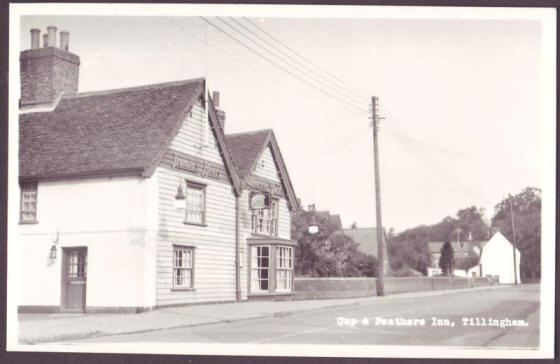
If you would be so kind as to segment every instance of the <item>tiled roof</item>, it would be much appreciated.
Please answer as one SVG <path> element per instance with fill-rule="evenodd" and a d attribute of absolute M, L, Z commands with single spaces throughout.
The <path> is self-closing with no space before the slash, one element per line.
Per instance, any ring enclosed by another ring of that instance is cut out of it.
<path fill-rule="evenodd" d="M 299 208 L 297 199 L 282 156 L 272 129 L 265 129 L 256 131 L 226 135 L 226 143 L 233 159 L 240 177 L 244 179 L 251 175 L 252 170 L 257 160 L 261 155 L 265 147 L 270 146 L 271 150 L 278 169 L 280 179 L 288 198 L 289 204 L 292 210 Z"/>
<path fill-rule="evenodd" d="M 21 114 L 19 126 L 20 140 L 19 163 L 21 179 L 34 179 L 122 172 L 150 173 L 151 168 L 158 162 L 160 155 L 177 132 L 181 122 L 204 90 L 204 79 L 194 79 L 185 81 L 98 92 L 93 92 L 64 96 L 53 111 Z"/>
<path fill-rule="evenodd" d="M 336 214 L 331 215 L 329 210 L 325 211 L 316 211 L 317 216 L 319 216 L 323 218 L 328 219 L 330 223 L 334 225 L 337 229 L 341 230 L 343 229 L 341 220 L 340 215 Z"/>
<path fill-rule="evenodd" d="M 378 253 L 377 247 L 378 243 L 377 236 L 377 228 L 350 228 L 342 230 L 344 234 L 352 238 L 354 242 L 358 245 L 359 250 L 366 254 L 370 254 L 377 257 Z M 385 258 L 388 258 L 386 250 L 385 252 Z M 383 236 L 385 240 L 385 234 L 383 231 Z"/>
<path fill-rule="evenodd" d="M 264 147 L 264 145 L 272 131 L 268 129 L 250 132 L 226 135 L 226 142 L 232 155 L 235 164 L 240 175 L 244 178 L 248 176 L 251 172 L 256 159 L 259 157 Z"/>

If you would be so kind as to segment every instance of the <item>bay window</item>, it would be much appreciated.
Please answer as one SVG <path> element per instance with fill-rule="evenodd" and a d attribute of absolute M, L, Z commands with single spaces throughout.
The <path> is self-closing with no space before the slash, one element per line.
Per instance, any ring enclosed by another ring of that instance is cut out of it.
<path fill-rule="evenodd" d="M 250 248 L 250 267 L 249 271 L 250 289 L 250 294 L 256 295 L 277 293 L 282 294 L 293 292 L 294 247 L 283 244 L 293 245 L 293 241 L 280 239 L 255 239 L 249 240 Z"/>
<path fill-rule="evenodd" d="M 293 248 L 285 246 L 276 246 L 276 291 L 292 291 L 293 264 Z"/>
<path fill-rule="evenodd" d="M 269 279 L 270 247 L 266 246 L 253 246 L 252 249 L 251 276 L 251 292 L 267 292 L 269 289 Z"/>

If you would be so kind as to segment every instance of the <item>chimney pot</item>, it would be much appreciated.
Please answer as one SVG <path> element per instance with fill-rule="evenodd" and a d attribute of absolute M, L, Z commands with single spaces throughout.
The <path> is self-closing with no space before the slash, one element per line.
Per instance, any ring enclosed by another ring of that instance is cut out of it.
<path fill-rule="evenodd" d="M 69 47 L 69 32 L 67 31 L 61 31 L 60 34 L 60 48 L 66 51 L 68 51 Z"/>
<path fill-rule="evenodd" d="M 30 30 L 31 34 L 31 49 L 36 49 L 40 47 L 40 30 L 36 28 L 34 28 Z"/>
<path fill-rule="evenodd" d="M 32 43 L 32 49 L 20 51 L 20 89 L 21 95 L 20 106 L 46 104 L 51 104 L 63 93 L 76 93 L 78 90 L 79 70 L 80 60 L 79 56 L 63 50 L 55 49 L 58 45 L 55 43 L 56 37 L 56 27 L 49 26 L 47 34 L 43 34 L 43 49 L 35 49 L 39 44 L 41 34 L 38 29 L 31 29 Z M 61 32 L 61 47 L 68 48 L 68 32 Z"/>
<path fill-rule="evenodd" d="M 219 107 L 220 95 L 219 91 L 214 91 L 212 95 L 212 98 L 214 106 L 217 108 Z"/>
<path fill-rule="evenodd" d="M 47 27 L 48 37 L 48 47 L 56 47 L 56 33 L 57 29 L 56 26 L 49 26 Z"/>

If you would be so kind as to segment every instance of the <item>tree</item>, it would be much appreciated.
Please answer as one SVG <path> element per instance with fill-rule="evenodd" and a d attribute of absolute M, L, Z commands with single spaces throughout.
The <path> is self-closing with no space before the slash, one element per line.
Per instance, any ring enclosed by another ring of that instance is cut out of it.
<path fill-rule="evenodd" d="M 540 278 L 541 258 L 541 190 L 537 188 L 527 187 L 518 194 L 504 199 L 495 206 L 495 213 L 491 223 L 492 227 L 498 230 L 511 241 L 515 243 L 521 254 L 520 273 L 522 281 L 528 278 Z M 513 210 L 515 230 L 515 236 L 513 236 L 511 219 Z"/>
<path fill-rule="evenodd" d="M 453 248 L 449 241 L 446 241 L 442 247 L 440 253 L 441 253 L 439 261 L 439 266 L 442 270 L 444 275 L 448 276 L 453 274 L 454 266 L 454 253 Z"/>
<path fill-rule="evenodd" d="M 484 209 L 471 206 L 457 211 L 456 217 L 447 216 L 438 223 L 431 225 L 423 225 L 408 229 L 398 234 L 393 233 L 388 235 L 388 253 L 390 257 L 391 267 L 394 270 L 410 268 L 426 274 L 429 266 L 436 262 L 431 262 L 431 255 L 428 248 L 428 242 L 433 241 L 448 241 L 456 239 L 456 230 L 460 228 L 459 240 L 463 241 L 467 240 L 470 234 L 474 240 L 487 240 L 489 233 L 489 228 L 483 219 Z M 466 263 L 472 263 L 472 260 Z"/>
<path fill-rule="evenodd" d="M 314 211 L 298 211 L 292 215 L 292 228 L 291 235 L 292 239 L 297 241 L 295 252 L 296 263 L 295 268 L 296 275 L 318 277 L 340 277 L 373 276 L 376 270 L 377 259 L 372 256 L 366 255 L 360 252 L 356 243 L 348 236 L 343 234 L 337 225 L 330 219 L 328 214 L 318 214 Z M 316 234 L 309 234 L 308 227 L 314 215 L 320 231 Z"/>

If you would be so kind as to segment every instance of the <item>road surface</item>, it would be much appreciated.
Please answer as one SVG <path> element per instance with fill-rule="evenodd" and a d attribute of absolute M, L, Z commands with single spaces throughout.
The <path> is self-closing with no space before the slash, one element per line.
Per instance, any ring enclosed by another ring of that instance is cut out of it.
<path fill-rule="evenodd" d="M 143 343 L 265 343 L 270 344 L 287 343 L 310 344 L 424 345 L 471 347 L 534 348 L 539 346 L 539 285 L 522 285 L 494 288 L 489 290 L 455 293 L 430 297 L 408 298 L 372 298 L 371 302 L 339 307 L 333 307 L 280 317 L 258 319 L 133 334 L 98 337 L 78 342 Z"/>

